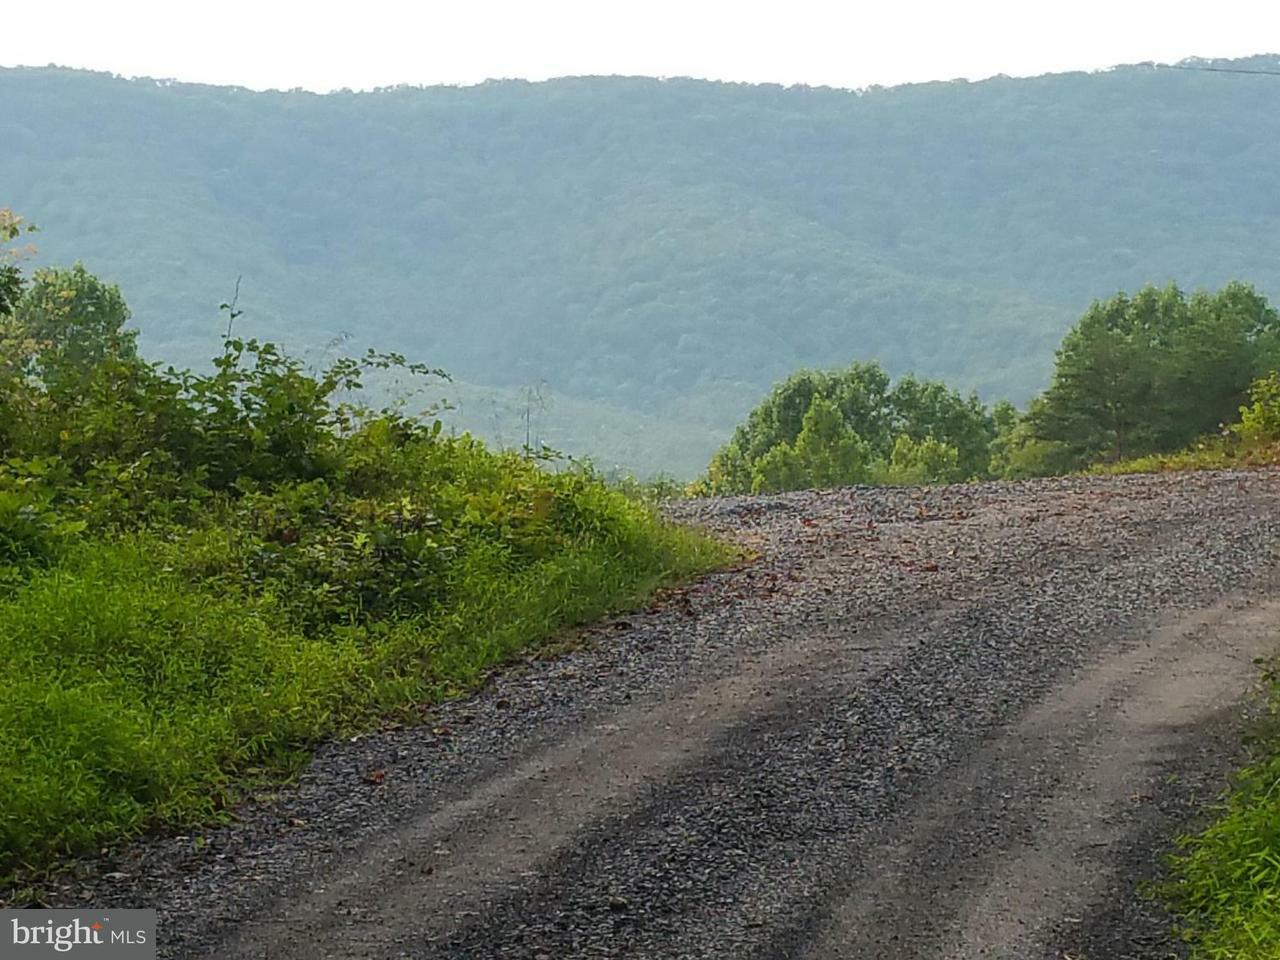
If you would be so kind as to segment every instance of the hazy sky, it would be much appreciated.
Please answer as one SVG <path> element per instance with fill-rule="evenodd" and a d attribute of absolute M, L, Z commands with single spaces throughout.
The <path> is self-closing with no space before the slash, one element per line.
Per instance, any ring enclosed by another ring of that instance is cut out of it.
<path fill-rule="evenodd" d="M 806 0 L 452 0 L 444 2 L 216 0 L 18 0 L 5 6 L 0 64 L 57 64 L 141 75 L 266 88 L 365 88 L 402 83 L 470 83 L 493 77 L 545 78 L 570 74 L 642 74 L 853 87 L 918 80 L 1091 69 L 1127 62 L 1280 52 L 1280 5 L 1272 0 L 1140 0 L 883 0 L 841 3 Z"/>

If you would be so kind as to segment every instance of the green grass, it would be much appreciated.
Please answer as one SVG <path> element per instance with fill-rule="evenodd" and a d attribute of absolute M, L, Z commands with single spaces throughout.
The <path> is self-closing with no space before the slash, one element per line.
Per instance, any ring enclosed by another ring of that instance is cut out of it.
<path fill-rule="evenodd" d="M 490 492 L 502 486 L 487 470 L 530 486 L 535 503 L 542 493 L 566 507 L 536 526 L 537 534 L 513 535 L 508 512 L 459 524 L 448 559 L 434 574 L 436 600 L 411 613 L 376 618 L 349 613 L 345 605 L 361 585 L 332 582 L 349 558 L 349 551 L 328 562 L 323 598 L 300 607 L 297 579 L 261 582 L 240 575 L 264 543 L 243 533 L 243 517 L 233 512 L 202 528 L 81 540 L 0 599 L 0 661 L 7 667 L 4 695 L 0 700 L 0 878 L 14 879 L 55 865 L 61 859 L 158 826 L 208 822 L 260 780 L 287 776 L 321 737 L 377 724 L 382 717 L 421 717 L 421 707 L 475 688 L 497 663 L 609 610 L 638 604 L 656 587 L 721 565 L 729 559 L 727 548 L 658 520 L 651 509 L 588 478 L 554 476 L 473 447 L 464 456 L 472 475 L 455 477 L 455 491 Z M 333 541 L 318 533 L 294 546 L 300 551 L 331 547 Z M 338 616 L 315 626 L 314 609 L 328 610 L 329 593 Z M 451 488 L 433 484 L 438 501 Z"/>
<path fill-rule="evenodd" d="M 1184 450 L 1166 454 L 1152 454 L 1115 463 L 1093 465 L 1087 472 L 1096 475 L 1117 475 L 1182 471 L 1211 470 L 1260 467 L 1280 465 L 1280 443 L 1241 444 L 1227 439 L 1214 437 L 1205 439 Z"/>
<path fill-rule="evenodd" d="M 1241 772 L 1216 821 L 1202 833 L 1181 839 L 1181 851 L 1173 860 L 1175 879 L 1164 891 L 1182 920 L 1182 935 L 1190 943 L 1192 960 L 1277 960 L 1280 956 L 1280 679 L 1270 673 L 1271 713 L 1254 746 L 1252 764 Z"/>

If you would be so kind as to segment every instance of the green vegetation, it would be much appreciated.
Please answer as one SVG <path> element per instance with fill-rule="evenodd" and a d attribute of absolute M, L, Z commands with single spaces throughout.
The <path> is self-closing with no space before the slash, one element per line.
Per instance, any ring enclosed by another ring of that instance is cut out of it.
<path fill-rule="evenodd" d="M 212 332 L 207 312 L 243 273 L 244 332 L 312 361 L 342 332 L 408 355 L 442 357 L 474 401 L 443 417 L 491 436 L 523 438 L 521 389 L 545 380 L 555 400 L 538 419 L 552 447 L 636 470 L 693 478 L 768 387 L 796 370 L 874 359 L 895 378 L 907 372 L 1024 406 L 1049 380 L 1053 348 L 1090 298 L 1172 280 L 1210 290 L 1245 275 L 1272 298 L 1280 292 L 1280 200 L 1266 177 L 1280 137 L 1280 85 L 1271 78 L 1135 66 L 1100 72 L 851 91 L 619 77 L 339 94 L 265 93 L 47 69 L 0 70 L 0 183 L 9 202 L 45 227 L 41 248 L 55 263 L 83 259 L 90 271 L 120 281 L 148 356 L 203 370 Z M 1275 56 L 1236 64 L 1274 70 Z"/>
<path fill-rule="evenodd" d="M 355 402 L 366 375 L 440 376 L 391 353 L 338 360 L 315 373 L 269 344 L 229 336 L 210 373 L 160 368 L 140 360 L 120 292 L 79 268 L 39 271 L 27 282 L 8 258 L 17 295 L 0 314 L 0 659 L 7 671 L 0 707 L 0 878 L 159 825 L 212 818 L 254 781 L 285 774 L 316 739 L 392 716 L 419 717 L 422 706 L 471 688 L 497 663 L 571 625 L 640 600 L 656 586 L 725 562 L 724 548 L 659 521 L 650 507 L 612 489 L 586 468 L 547 471 L 526 455 L 493 452 L 471 436 L 448 437 L 437 420 Z"/>
<path fill-rule="evenodd" d="M 1257 380 L 1249 388 L 1249 404 L 1239 408 L 1239 420 L 1216 434 L 1203 437 L 1184 449 L 1167 454 L 1152 454 L 1120 462 L 1095 465 L 1091 472 L 1106 474 L 1122 474 L 1280 465 L 1280 373 L 1273 373 Z"/>
<path fill-rule="evenodd" d="M 975 395 L 963 397 L 940 382 L 903 377 L 894 384 L 879 365 L 859 363 L 843 371 L 797 373 L 775 387 L 713 458 L 705 477 L 692 488 L 698 493 L 763 492 L 864 483 L 895 484 L 943 483 L 974 479 L 1060 475 L 1090 468 L 1102 473 L 1275 462 L 1280 384 L 1273 372 L 1280 366 L 1280 316 L 1254 288 L 1234 281 L 1215 293 L 1198 291 L 1188 296 L 1174 285 L 1094 302 L 1063 340 L 1049 388 L 1033 400 L 1025 416 L 1006 400 L 988 410 Z M 1216 429 L 1223 431 L 1184 450 L 1194 439 Z M 1229 430 L 1223 426 L 1240 411 L 1242 422 Z"/>
<path fill-rule="evenodd" d="M 1183 919 L 1182 935 L 1192 946 L 1192 960 L 1273 960 L 1280 955 L 1280 681 L 1274 671 L 1269 674 L 1271 715 L 1253 746 L 1254 762 L 1241 772 L 1218 820 L 1202 833 L 1182 840 L 1182 852 L 1174 858 L 1174 880 L 1164 891 Z"/>
<path fill-rule="evenodd" d="M 1253 381 L 1280 366 L 1280 319 L 1264 298 L 1244 284 L 1231 283 L 1213 295 L 1201 291 L 1188 298 L 1173 285 L 1163 290 L 1147 288 L 1131 299 L 1123 294 L 1094 304 L 1066 337 L 1058 353 L 1052 384 L 1031 410 L 1032 433 L 1039 439 L 1062 445 L 1078 467 L 1102 459 L 1114 462 L 1141 454 L 1174 450 L 1233 419 Z"/>
<path fill-rule="evenodd" d="M 707 476 L 694 487 L 700 493 L 776 492 L 782 490 L 864 483 L 943 483 L 985 475 L 989 464 L 989 447 L 995 437 L 994 421 L 974 394 L 964 397 L 939 382 L 905 377 L 893 384 L 884 370 L 874 363 L 857 363 L 845 370 L 829 372 L 800 371 L 778 385 L 735 432 L 728 444 L 712 459 Z"/>
<path fill-rule="evenodd" d="M 588 469 L 553 471 L 449 432 L 452 426 L 596 457 L 604 464 L 689 478 L 710 461 L 700 492 L 750 492 L 851 483 L 906 483 L 1280 462 L 1275 433 L 1279 324 L 1262 293 L 1280 290 L 1280 201 L 1265 177 L 1280 131 L 1280 84 L 1247 76 L 1145 68 L 853 91 L 615 77 L 319 95 L 251 92 L 52 69 L 0 70 L 4 196 L 47 226 L 51 260 L 88 265 L 24 273 L 13 256 L 0 257 L 0 656 L 13 670 L 0 707 L 0 873 L 158 824 L 205 818 L 233 799 L 253 770 L 273 777 L 318 737 L 467 688 L 511 651 L 721 558 L 718 548 L 660 524 L 642 501 L 673 491 L 610 469 L 626 496 Z M 417 418 L 386 402 L 399 379 L 439 381 L 401 353 L 448 357 L 459 409 Z M 242 273 L 245 307 L 211 366 L 207 311 Z M 354 329 L 393 352 L 346 360 L 330 350 Z M 0 240 L 17 242 L 26 225 L 4 211 Z M 1097 301 L 1072 328 L 1080 304 L 1111 290 L 1139 290 Z M 834 357 L 865 362 L 816 373 Z M 1274 56 L 1238 64 L 1275 69 Z M 1218 923 L 1199 901 L 1204 931 Z"/>

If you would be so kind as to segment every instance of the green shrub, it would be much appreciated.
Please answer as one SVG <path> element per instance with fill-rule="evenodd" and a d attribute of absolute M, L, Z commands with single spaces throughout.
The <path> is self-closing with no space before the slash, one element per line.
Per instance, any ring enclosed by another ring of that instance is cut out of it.
<path fill-rule="evenodd" d="M 1280 373 L 1273 372 L 1268 376 L 1255 381 L 1249 389 L 1250 405 L 1241 408 L 1240 422 L 1234 429 L 1236 433 L 1247 445 L 1258 445 L 1280 441 Z"/>
<path fill-rule="evenodd" d="M 279 776 L 317 739 L 391 715 L 419 716 L 422 705 L 472 688 L 499 661 L 575 623 L 641 599 L 656 586 L 725 562 L 725 548 L 662 522 L 651 507 L 611 489 L 588 468 L 552 473 L 523 455 L 493 452 L 470 436 L 443 437 L 439 421 L 346 403 L 370 370 L 439 374 L 393 354 L 338 360 L 316 375 L 269 344 L 228 339 L 210 374 L 158 369 L 136 357 L 118 292 L 78 270 L 40 274 L 10 317 L 0 317 L 0 588 L 0 661 L 9 673 L 0 703 L 0 875 L 39 867 L 158 824 L 201 823 L 232 803 L 254 778 Z"/>
<path fill-rule="evenodd" d="M 86 528 L 85 522 L 66 515 L 55 507 L 57 475 L 57 464 L 39 460 L 0 463 L 0 593 L 8 586 L 20 581 L 26 569 L 45 565 L 52 561 L 66 542 Z"/>

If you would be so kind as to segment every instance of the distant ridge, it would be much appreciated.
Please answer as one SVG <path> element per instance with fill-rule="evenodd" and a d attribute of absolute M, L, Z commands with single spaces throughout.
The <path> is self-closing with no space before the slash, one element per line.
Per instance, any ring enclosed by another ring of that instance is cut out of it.
<path fill-rule="evenodd" d="M 1238 276 L 1280 295 L 1280 197 L 1269 175 L 1280 140 L 1280 55 L 1195 61 L 1019 79 L 938 82 L 859 91 L 635 78 L 584 78 L 327 94 L 264 92 L 43 68 L 0 69 L 0 205 L 11 205 L 43 228 L 36 238 L 46 262 L 82 257 L 90 269 L 121 284 L 152 356 L 197 363 L 217 348 L 219 303 L 243 273 L 244 331 L 319 351 L 341 333 L 447 367 L 463 381 L 463 423 L 514 437 L 521 387 L 546 381 L 540 432 L 558 446 L 641 469 L 692 474 L 769 383 L 798 367 L 871 359 L 1020 401 L 1043 384 L 1059 335 L 1092 298 L 1149 282 L 1215 285 Z"/>

